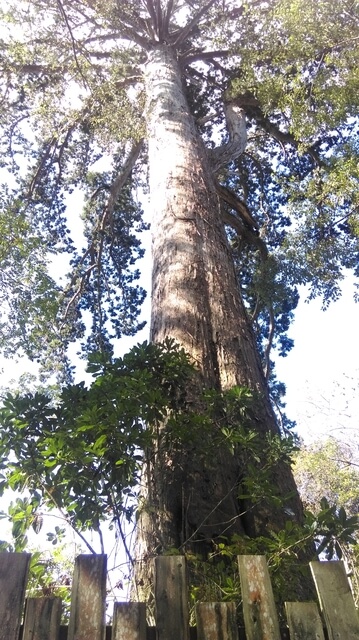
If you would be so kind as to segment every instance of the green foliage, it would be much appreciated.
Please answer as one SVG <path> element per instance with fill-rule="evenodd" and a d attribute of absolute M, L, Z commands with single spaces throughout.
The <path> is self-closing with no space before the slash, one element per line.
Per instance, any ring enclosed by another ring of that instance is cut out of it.
<path fill-rule="evenodd" d="M 121 513 L 131 520 L 135 506 L 126 499 L 136 497 L 144 449 L 151 444 L 157 426 L 172 413 L 179 412 L 183 402 L 184 386 L 193 370 L 184 351 L 178 348 L 168 339 L 163 345 L 144 344 L 134 348 L 128 355 L 111 362 L 100 353 L 92 355 L 88 368 L 96 377 L 89 389 L 82 384 L 65 386 L 57 403 L 45 394 L 38 393 L 5 397 L 0 417 L 2 428 L 0 441 L 1 463 L 1 492 L 7 488 L 29 494 L 27 498 L 17 500 L 10 509 L 14 530 L 14 538 L 23 546 L 25 532 L 34 522 L 43 505 L 61 510 L 66 520 L 76 529 L 98 528 L 100 522 L 109 517 L 116 521 Z"/>
<path fill-rule="evenodd" d="M 356 545 L 358 540 L 354 537 L 358 530 L 359 520 L 359 515 L 348 516 L 343 506 L 339 508 L 335 505 L 330 506 L 327 499 L 323 497 L 320 503 L 321 511 L 315 516 L 308 511 L 307 518 L 316 534 L 317 550 L 318 555 L 325 551 L 326 558 L 330 560 L 334 558 L 342 559 L 343 555 L 343 549 L 348 545 Z"/>
<path fill-rule="evenodd" d="M 75 557 L 69 551 L 69 546 L 68 542 L 61 544 L 56 539 L 55 546 L 51 549 L 51 553 L 47 551 L 41 551 L 27 544 L 26 535 L 21 537 L 17 536 L 14 544 L 0 540 L 0 552 L 21 552 L 26 551 L 31 554 L 26 592 L 26 597 L 60 597 L 62 601 L 62 622 L 66 624 L 69 617 L 71 598 L 71 588 Z M 9 508 L 9 514 L 15 524 L 14 515 Z M 20 523 L 21 511 L 17 510 L 18 521 Z M 22 529 L 26 531 L 25 522 Z M 13 527 L 13 535 L 16 534 Z M 4 517 L 5 513 L 0 516 Z"/>
<path fill-rule="evenodd" d="M 359 524 L 358 508 L 359 502 L 359 473 L 352 449 L 347 445 L 333 438 L 328 438 L 325 442 L 320 441 L 300 448 L 294 458 L 294 474 L 306 511 L 306 520 L 315 537 L 317 552 L 323 554 L 328 559 L 343 559 L 350 574 L 355 597 L 358 601 L 359 593 L 358 534 Z"/>
<path fill-rule="evenodd" d="M 283 529 L 275 530 L 268 528 L 268 534 L 254 538 L 243 535 L 235 535 L 229 540 L 224 538 L 216 544 L 216 548 L 208 562 L 193 555 L 188 555 L 188 561 L 194 576 L 194 584 L 191 589 L 191 600 L 194 604 L 198 601 L 241 601 L 241 594 L 237 563 L 237 556 L 245 554 L 266 556 L 275 598 L 281 612 L 284 602 L 298 599 L 298 581 L 312 589 L 308 562 L 324 554 L 327 560 L 346 559 L 350 556 L 349 548 L 357 553 L 357 542 L 356 537 L 359 527 L 359 516 L 348 517 L 343 507 L 330 506 L 324 497 L 321 502 L 320 509 L 316 515 L 306 511 L 304 523 L 300 525 L 288 519 Z M 300 557 L 306 557 L 306 561 L 299 561 Z M 312 548 L 312 558 L 307 552 Z"/>
<path fill-rule="evenodd" d="M 68 550 L 68 544 L 65 543 L 57 546 L 56 548 L 52 549 L 51 554 L 48 552 L 32 551 L 27 588 L 27 597 L 60 597 L 62 600 L 62 623 L 68 623 L 71 599 L 71 589 L 74 564 L 74 557 L 70 556 Z"/>
<path fill-rule="evenodd" d="M 349 446 L 333 438 L 329 438 L 324 441 L 319 441 L 309 445 L 301 446 L 295 457 L 293 469 L 296 482 L 306 509 L 316 514 L 321 508 L 321 499 L 325 496 L 330 506 L 341 505 L 349 515 L 356 515 L 359 511 L 359 471 L 353 458 L 353 454 Z"/>
<path fill-rule="evenodd" d="M 139 329 L 138 314 L 145 293 L 135 284 L 139 273 L 133 266 L 142 253 L 137 234 L 145 229 L 135 190 L 146 188 L 147 158 L 139 143 L 145 133 L 144 104 L 152 99 L 144 94 L 144 72 L 148 51 L 164 42 L 175 50 L 194 117 L 209 152 L 220 135 L 227 140 L 223 103 L 231 99 L 246 112 L 248 139 L 246 152 L 222 168 L 216 179 L 235 193 L 256 223 L 255 229 L 228 230 L 235 268 L 269 381 L 271 346 L 284 356 L 293 344 L 286 334 L 298 301 L 297 285 L 309 285 L 311 296 L 321 295 L 325 306 L 339 296 L 343 269 L 353 269 L 358 276 L 358 106 L 358 3 L 351 0 L 277 0 L 268 3 L 194 0 L 182 6 L 176 2 L 78 2 L 64 4 L 55 0 L 16 0 L 0 10 L 2 53 L 0 63 L 3 78 L 0 108 L 2 178 L 0 216 L 0 303 L 0 348 L 8 356 L 22 351 L 53 373 L 57 368 L 68 381 L 72 375 L 67 358 L 68 343 L 80 340 L 85 353 L 96 351 L 88 366 L 96 379 L 88 389 L 82 384 L 64 387 L 58 401 L 41 392 L 5 397 L 2 413 L 0 488 L 27 492 L 11 506 L 15 546 L 23 547 L 29 525 L 39 530 L 43 505 L 60 509 L 64 517 L 79 533 L 89 526 L 96 530 L 107 515 L 117 524 L 122 513 L 129 521 L 134 512 L 143 451 L 158 437 L 164 447 L 194 446 L 209 459 L 221 445 L 242 456 L 244 472 L 240 497 L 285 508 L 273 483 L 273 469 L 279 461 L 288 461 L 291 445 L 288 439 L 257 437 L 252 408 L 253 396 L 246 388 L 191 398 L 189 390 L 193 370 L 186 355 L 169 342 L 162 346 L 142 345 L 122 359 L 111 361 L 112 340 Z M 351 536 L 351 512 L 334 509 L 334 501 L 321 517 L 321 532 L 331 554 L 339 537 Z M 270 550 L 274 567 L 304 536 L 289 523 L 282 531 L 272 530 L 256 544 Z M 55 261 L 66 257 L 69 273 L 53 276 Z M 80 241 L 74 220 L 85 199 Z M 282 388 L 273 381 L 277 401 Z M 77 193 L 82 202 L 68 198 Z"/>
<path fill-rule="evenodd" d="M 26 546 L 26 533 L 31 526 L 35 531 L 41 530 L 43 509 L 57 509 L 65 521 L 80 534 L 86 529 L 98 531 L 103 520 L 110 519 L 120 536 L 122 517 L 131 522 L 138 507 L 137 496 L 143 459 L 147 449 L 156 442 L 156 447 L 167 452 L 194 448 L 208 467 L 218 450 L 225 448 L 240 458 L 243 465 L 243 478 L 240 484 L 238 499 L 245 505 L 247 501 L 259 505 L 265 502 L 281 509 L 286 507 L 273 481 L 273 470 L 282 462 L 288 462 L 294 446 L 292 439 L 269 434 L 263 439 L 252 428 L 252 412 L 255 400 L 252 393 L 246 388 L 235 388 L 223 393 L 209 389 L 194 400 L 190 387 L 196 388 L 195 370 L 184 351 L 168 339 L 162 344 L 143 344 L 134 348 L 122 358 L 112 360 L 99 351 L 91 356 L 88 367 L 95 379 L 87 389 L 83 383 L 64 387 L 58 399 L 39 392 L 5 396 L 0 414 L 2 428 L 0 440 L 1 466 L 1 491 L 8 489 L 23 492 L 10 506 L 8 516 L 11 520 L 14 545 L 19 550 Z M 62 529 L 58 527 L 49 537 L 54 544 L 61 539 Z"/>

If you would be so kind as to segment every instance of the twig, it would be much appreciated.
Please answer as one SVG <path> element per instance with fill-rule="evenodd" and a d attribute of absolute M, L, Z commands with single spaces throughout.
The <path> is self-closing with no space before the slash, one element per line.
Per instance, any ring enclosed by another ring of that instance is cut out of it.
<path fill-rule="evenodd" d="M 72 30 L 61 0 L 57 0 L 59 8 L 64 20 L 70 36 L 72 48 L 74 56 L 76 66 L 83 81 L 86 88 L 88 88 L 88 84 L 86 79 L 83 73 L 78 60 L 76 48 L 76 42 L 72 32 Z"/>

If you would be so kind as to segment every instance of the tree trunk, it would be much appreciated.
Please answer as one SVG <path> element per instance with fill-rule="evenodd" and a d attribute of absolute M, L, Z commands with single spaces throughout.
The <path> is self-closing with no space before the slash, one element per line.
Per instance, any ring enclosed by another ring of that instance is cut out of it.
<path fill-rule="evenodd" d="M 168 45 L 157 45 L 149 55 L 146 71 L 146 111 L 148 134 L 150 196 L 152 211 L 152 245 L 153 259 L 151 341 L 161 341 L 168 336 L 173 338 L 190 354 L 199 369 L 199 385 L 224 390 L 236 385 L 247 386 L 255 392 L 257 400 L 252 417 L 254 428 L 265 437 L 266 432 L 278 433 L 252 330 L 239 292 L 234 267 L 221 216 L 220 205 L 206 151 L 189 109 L 181 79 L 181 72 L 173 51 Z M 150 452 L 144 475 L 143 510 L 139 521 L 136 560 L 146 562 L 149 558 L 173 547 L 206 554 L 218 536 L 236 533 L 254 536 L 264 532 L 270 523 L 276 530 L 284 521 L 283 512 L 274 513 L 264 506 L 249 510 L 238 500 L 238 489 L 243 473 L 241 459 L 226 450 L 219 450 L 215 458 L 209 461 L 198 450 L 184 446 L 181 451 L 163 451 L 160 446 Z M 289 466 L 278 465 L 273 477 L 282 495 L 293 492 L 290 507 L 295 512 L 297 521 L 301 520 L 301 506 Z M 142 584 L 146 579 L 140 571 Z"/>

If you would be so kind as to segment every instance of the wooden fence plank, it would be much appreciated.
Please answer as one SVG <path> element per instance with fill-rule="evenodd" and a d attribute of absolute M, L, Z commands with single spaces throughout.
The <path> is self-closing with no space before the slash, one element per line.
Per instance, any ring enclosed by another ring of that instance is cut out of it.
<path fill-rule="evenodd" d="M 310 563 L 310 566 L 317 591 L 321 608 L 324 616 L 329 640 L 359 640 L 359 619 L 355 606 L 346 572 L 342 561 L 326 562 L 321 562 L 315 561 Z"/>
<path fill-rule="evenodd" d="M 196 604 L 197 639 L 198 640 L 238 640 L 238 630 L 236 616 L 236 606 L 234 602 L 223 603 L 215 602 L 205 602 Z"/>
<path fill-rule="evenodd" d="M 107 559 L 105 555 L 81 555 L 76 558 L 73 580 L 70 615 L 68 634 L 68 640 L 103 640 L 105 635 L 105 610 L 106 588 L 106 575 Z"/>
<path fill-rule="evenodd" d="M 238 556 L 238 560 L 242 595 L 244 620 L 247 640 L 280 640 L 281 637 L 274 599 L 265 556 L 246 555 L 244 556 Z"/>
<path fill-rule="evenodd" d="M 0 640 L 18 640 L 18 638 L 22 614 L 29 566 L 31 555 L 24 553 L 16 553 L 2 552 L 0 555 Z"/>
<path fill-rule="evenodd" d="M 131 603 L 115 603 L 114 608 L 112 632 L 112 640 L 146 640 L 146 607 L 145 603 L 129 602 Z"/>
<path fill-rule="evenodd" d="M 171 640 L 177 638 L 184 640 L 189 640 L 189 620 L 186 563 L 185 558 L 181 556 L 160 556 L 155 559 L 155 591 L 156 613 L 157 640 Z"/>
<path fill-rule="evenodd" d="M 58 640 L 60 628 L 62 603 L 61 598 L 55 597 L 41 597 L 37 598 L 28 598 L 26 604 L 24 626 L 22 640 Z"/>
<path fill-rule="evenodd" d="M 291 640 L 325 640 L 325 638 L 322 623 L 317 605 L 315 602 L 285 602 L 285 608 Z"/>

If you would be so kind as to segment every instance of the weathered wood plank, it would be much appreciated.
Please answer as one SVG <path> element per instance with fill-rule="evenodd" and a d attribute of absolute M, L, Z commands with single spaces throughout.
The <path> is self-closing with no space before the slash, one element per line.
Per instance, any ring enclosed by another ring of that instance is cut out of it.
<path fill-rule="evenodd" d="M 273 593 L 266 561 L 265 556 L 245 555 L 238 557 L 241 587 L 243 602 L 243 610 L 245 627 L 247 640 L 280 640 L 280 631 Z"/>
<path fill-rule="evenodd" d="M 197 640 L 238 640 L 238 631 L 236 617 L 236 606 L 234 602 L 223 603 L 215 602 L 205 602 L 196 604 Z"/>
<path fill-rule="evenodd" d="M 28 572 L 31 555 L 24 553 L 14 553 L 2 552 L 0 555 L 0 640 L 17 640 L 18 638 L 24 602 Z"/>
<path fill-rule="evenodd" d="M 145 603 L 129 602 L 131 603 L 115 603 L 114 608 L 112 634 L 112 640 L 146 640 L 146 607 Z"/>
<path fill-rule="evenodd" d="M 104 555 L 81 555 L 76 558 L 73 580 L 70 615 L 68 633 L 68 640 L 103 640 L 105 633 L 105 610 L 106 588 L 106 577 L 107 557 Z"/>
<path fill-rule="evenodd" d="M 291 640 L 325 640 L 325 638 L 322 623 L 317 605 L 315 602 L 285 602 L 285 608 Z"/>
<path fill-rule="evenodd" d="M 346 572 L 342 561 L 328 562 L 320 562 L 316 561 L 310 563 L 310 566 L 317 591 L 321 608 L 324 616 L 329 640 L 359 640 L 359 618 L 355 606 Z"/>
<path fill-rule="evenodd" d="M 185 558 L 181 556 L 160 556 L 155 559 L 155 591 L 156 613 L 157 640 L 168 640 L 178 638 L 182 640 L 189 640 L 189 620 L 186 563 Z"/>
<path fill-rule="evenodd" d="M 40 598 L 28 598 L 26 604 L 24 626 L 22 640 L 58 640 L 59 636 L 61 617 L 62 602 L 61 598 L 55 597 L 42 597 Z"/>

